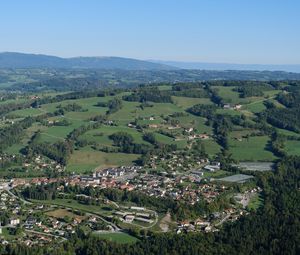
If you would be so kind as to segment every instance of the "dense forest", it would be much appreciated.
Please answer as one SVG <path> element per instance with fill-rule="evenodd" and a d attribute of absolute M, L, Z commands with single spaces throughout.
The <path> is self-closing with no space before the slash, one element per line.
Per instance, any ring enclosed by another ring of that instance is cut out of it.
<path fill-rule="evenodd" d="M 172 101 L 170 93 L 159 90 L 157 87 L 153 87 L 147 88 L 148 87 L 143 87 L 131 95 L 125 96 L 122 98 L 126 101 L 131 101 L 144 102 L 148 101 L 160 103 L 171 103 Z"/>

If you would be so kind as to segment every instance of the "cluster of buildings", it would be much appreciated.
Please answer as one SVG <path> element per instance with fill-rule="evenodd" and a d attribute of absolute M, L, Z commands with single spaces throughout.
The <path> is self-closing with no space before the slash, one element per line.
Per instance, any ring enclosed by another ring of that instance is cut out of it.
<path fill-rule="evenodd" d="M 206 158 L 204 158 L 199 155 L 193 154 L 189 154 L 179 151 L 175 151 L 165 155 L 164 157 L 159 157 L 155 155 L 152 155 L 150 159 L 148 164 L 152 169 L 156 169 L 162 166 L 164 170 L 168 172 L 187 171 L 191 169 L 198 168 L 202 166 L 207 165 L 210 161 Z"/>
<path fill-rule="evenodd" d="M 123 207 L 123 209 L 128 209 L 126 210 L 119 210 L 114 212 L 114 214 L 121 222 L 130 223 L 134 222 L 147 224 L 151 224 L 155 222 L 155 218 L 157 218 L 157 214 L 155 212 L 145 209 L 147 208 L 141 207 L 131 206 L 130 208 L 126 207 L 128 208 Z"/>
<path fill-rule="evenodd" d="M 215 202 L 225 192 L 229 191 L 230 187 L 221 182 L 213 182 L 207 181 L 207 173 L 213 173 L 220 170 L 220 162 L 211 162 L 207 159 L 199 158 L 194 158 L 198 156 L 184 154 L 177 152 L 173 152 L 168 154 L 165 158 L 158 159 L 153 156 L 153 160 L 158 160 L 168 166 L 173 171 L 156 173 L 144 171 L 146 170 L 139 166 L 129 166 L 113 167 L 96 171 L 90 175 L 73 175 L 65 177 L 53 178 L 11 179 L 13 180 L 0 182 L 0 209 L 11 212 L 11 216 L 4 225 L 14 228 L 21 226 L 25 229 L 26 235 L 22 237 L 22 242 L 27 242 L 26 245 L 33 245 L 38 239 L 41 243 L 57 241 L 67 238 L 73 233 L 78 225 L 85 225 L 95 230 L 99 229 L 99 223 L 102 219 L 95 216 L 91 217 L 74 215 L 67 221 L 49 214 L 42 219 L 34 217 L 34 212 L 43 211 L 43 207 L 38 208 L 33 205 L 26 205 L 26 216 L 20 214 L 21 206 L 20 201 L 15 196 L 11 196 L 9 189 L 18 187 L 21 188 L 32 185 L 38 185 L 56 183 L 60 183 L 59 190 L 63 193 L 64 187 L 77 185 L 81 187 L 110 188 L 114 188 L 131 191 L 134 190 L 139 191 L 151 197 L 164 198 L 170 198 L 179 201 L 183 201 L 188 204 L 193 205 L 204 199 L 208 204 Z M 209 232 L 218 230 L 218 226 L 224 222 L 237 220 L 242 215 L 248 212 L 246 210 L 247 203 L 257 192 L 261 192 L 258 187 L 234 198 L 243 206 L 232 206 L 223 211 L 202 218 L 195 221 L 191 221 L 177 222 L 176 233 L 195 231 Z M 158 219 L 156 212 L 140 207 L 118 207 L 114 208 L 107 217 L 117 218 L 120 222 L 142 226 L 145 224 L 149 226 L 156 223 Z M 181 164 L 185 164 L 187 171 L 176 171 Z M 106 228 L 112 227 L 112 225 L 106 224 Z M 40 158 L 36 158 L 36 163 L 39 163 Z"/>
<path fill-rule="evenodd" d="M 41 245 L 53 242 L 60 242 L 67 239 L 70 235 L 74 234 L 77 227 L 82 226 L 88 227 L 92 230 L 100 230 L 98 229 L 110 230 L 109 225 L 103 223 L 99 217 L 95 215 L 88 215 L 78 212 L 70 211 L 66 209 L 53 208 L 48 206 L 40 205 L 33 203 L 24 203 L 7 190 L 2 190 L 0 193 L 0 214 L 1 218 L 0 225 L 0 244 L 4 245 L 13 242 L 22 243 L 28 246 Z"/>
<path fill-rule="evenodd" d="M 224 104 L 223 107 L 223 109 L 238 110 L 239 110 L 243 107 L 242 106 L 241 104 L 230 105 L 232 104 Z"/>
<path fill-rule="evenodd" d="M 27 169 L 30 169 L 38 171 L 41 170 L 50 169 L 54 170 L 59 173 L 59 172 L 63 172 L 65 169 L 65 167 L 52 160 L 47 159 L 47 161 L 45 158 L 38 155 L 29 163 L 30 162 L 25 162 L 23 163 L 23 167 Z"/>

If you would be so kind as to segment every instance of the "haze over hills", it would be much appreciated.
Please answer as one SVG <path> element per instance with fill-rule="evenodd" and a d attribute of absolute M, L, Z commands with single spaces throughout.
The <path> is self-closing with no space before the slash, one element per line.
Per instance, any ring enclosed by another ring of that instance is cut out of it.
<path fill-rule="evenodd" d="M 245 64 L 223 63 L 216 63 L 198 62 L 194 62 L 172 61 L 166 61 L 154 60 L 150 60 L 150 61 L 175 67 L 182 69 L 189 69 L 212 70 L 218 71 L 229 70 L 234 70 L 257 71 L 278 71 L 293 72 L 300 73 L 300 64 L 289 65 L 255 64 Z"/>
<path fill-rule="evenodd" d="M 82 57 L 64 58 L 53 56 L 38 54 L 30 54 L 11 52 L 0 53 L 0 68 L 85 68 L 108 69 L 138 70 L 165 70 L 178 69 L 175 67 L 173 67 L 163 64 L 140 60 L 128 58 L 114 57 Z"/>
<path fill-rule="evenodd" d="M 12 52 L 4 52 L 0 54 L 0 68 L 79 68 L 86 69 L 88 68 L 113 70 L 111 69 L 130 70 L 165 70 L 188 69 L 207 70 L 222 71 L 227 70 L 250 71 L 280 71 L 300 73 L 300 64 L 288 65 L 246 64 L 218 63 L 196 62 L 173 61 L 151 60 L 140 60 L 131 58 L 117 57 L 79 57 L 65 58 L 54 56 L 39 54 L 31 54 Z"/>

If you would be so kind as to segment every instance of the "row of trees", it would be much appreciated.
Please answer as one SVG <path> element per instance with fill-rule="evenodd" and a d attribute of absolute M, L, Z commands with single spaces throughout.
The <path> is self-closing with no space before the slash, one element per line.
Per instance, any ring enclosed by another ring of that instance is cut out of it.
<path fill-rule="evenodd" d="M 123 100 L 127 101 L 144 102 L 151 101 L 149 102 L 164 103 L 172 103 L 172 100 L 171 95 L 169 92 L 160 90 L 156 87 L 148 87 L 150 88 L 143 87 L 145 88 L 141 88 L 134 92 L 130 95 L 123 96 Z"/>
<path fill-rule="evenodd" d="M 24 130 L 32 125 L 36 120 L 36 118 L 30 117 L 26 117 L 26 118 L 18 122 L 6 127 L 0 129 L 0 152 L 2 152 L 8 147 L 20 141 L 20 140 L 24 134 Z"/>
<path fill-rule="evenodd" d="M 109 136 L 110 139 L 113 140 L 114 145 L 119 147 L 119 151 L 122 152 L 127 153 L 142 154 L 146 154 L 152 149 L 151 146 L 144 144 L 140 144 L 134 143 L 134 141 L 133 137 L 129 134 L 125 132 L 118 132 Z"/>

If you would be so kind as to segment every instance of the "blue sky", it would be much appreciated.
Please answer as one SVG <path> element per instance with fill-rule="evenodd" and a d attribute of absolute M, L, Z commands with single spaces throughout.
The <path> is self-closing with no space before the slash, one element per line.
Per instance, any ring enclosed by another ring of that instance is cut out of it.
<path fill-rule="evenodd" d="M 0 51 L 13 51 L 33 53 L 41 53 L 66 57 L 73 56 L 118 56 L 148 59 L 212 62 L 271 64 L 300 64 L 300 1 L 296 0 L 25 0 L 8 0 L 0 2 Z"/>

